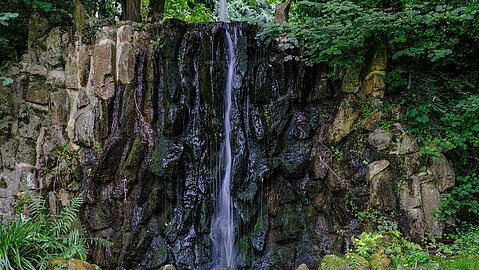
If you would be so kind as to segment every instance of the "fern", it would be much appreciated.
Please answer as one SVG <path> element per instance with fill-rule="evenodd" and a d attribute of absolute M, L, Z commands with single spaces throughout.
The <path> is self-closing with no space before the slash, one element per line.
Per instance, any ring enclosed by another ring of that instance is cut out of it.
<path fill-rule="evenodd" d="M 41 270 L 50 268 L 49 261 L 59 257 L 66 259 L 74 258 L 85 260 L 88 253 L 87 242 L 93 243 L 94 241 L 99 247 L 111 244 L 103 239 L 94 238 L 94 239 L 87 238 L 85 232 L 80 229 L 74 228 L 80 208 L 84 201 L 82 194 L 70 200 L 70 206 L 64 208 L 59 215 L 53 216 L 48 213 L 46 200 L 41 196 L 32 192 L 28 192 L 21 198 L 25 212 L 31 217 L 27 219 L 22 212 L 16 220 L 10 221 L 8 225 L 4 226 L 0 224 L 0 270 L 26 269 L 28 270 L 39 269 Z"/>

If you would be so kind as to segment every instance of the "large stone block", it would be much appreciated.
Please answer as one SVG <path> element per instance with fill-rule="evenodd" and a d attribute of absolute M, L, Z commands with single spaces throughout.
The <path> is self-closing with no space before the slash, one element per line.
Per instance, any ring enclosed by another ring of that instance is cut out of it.
<path fill-rule="evenodd" d="M 355 63 L 350 66 L 346 72 L 343 79 L 341 91 L 348 93 L 356 93 L 359 89 L 361 85 L 361 81 L 360 76 L 362 68 L 362 64 Z"/>
<path fill-rule="evenodd" d="M 43 105 L 47 105 L 49 100 L 49 91 L 45 81 L 41 80 L 38 80 L 34 79 L 36 80 L 31 80 L 28 84 L 27 89 L 25 93 L 24 99 L 27 101 Z"/>
<path fill-rule="evenodd" d="M 68 94 L 66 90 L 61 89 L 51 94 L 51 101 L 50 105 L 51 119 L 53 124 L 61 125 L 66 126 L 68 123 L 71 105 L 70 104 L 70 99 Z"/>
<path fill-rule="evenodd" d="M 437 211 L 440 206 L 441 202 L 441 195 L 435 185 L 432 181 L 430 182 L 422 183 L 421 188 L 422 202 L 425 219 L 429 232 L 432 236 L 437 238 L 441 237 L 444 229 L 444 223 L 440 218 L 435 215 L 435 211 Z"/>
<path fill-rule="evenodd" d="M 455 173 L 453 167 L 443 154 L 439 154 L 439 157 L 432 157 L 429 162 L 429 168 L 433 175 L 435 180 L 435 184 L 437 188 L 440 192 L 444 192 L 455 185 Z"/>
<path fill-rule="evenodd" d="M 391 171 L 387 167 L 389 166 L 389 162 L 386 160 L 380 160 L 372 163 L 368 165 L 368 173 L 367 177 L 369 181 L 370 185 L 370 200 L 371 204 L 380 209 L 387 211 L 393 210 L 396 206 L 396 202 L 395 187 L 396 186 L 395 179 Z"/>
<path fill-rule="evenodd" d="M 124 42 L 126 43 L 119 43 L 117 49 L 117 57 L 116 61 L 117 69 L 117 77 L 119 81 L 125 84 L 132 83 L 135 81 L 135 68 L 136 64 L 137 52 L 133 44 Z"/>
<path fill-rule="evenodd" d="M 348 135 L 352 130 L 355 122 L 359 116 L 359 112 L 355 109 L 358 102 L 356 95 L 350 94 L 343 100 L 340 106 L 337 114 L 332 126 L 331 125 L 330 131 L 329 140 L 334 143 L 338 142 Z"/>
<path fill-rule="evenodd" d="M 77 62 L 78 69 L 78 73 L 80 85 L 83 87 L 87 86 L 90 69 L 90 61 L 91 61 L 90 57 L 90 52 L 87 46 L 84 45 L 79 48 L 78 55 L 78 64 Z"/>
<path fill-rule="evenodd" d="M 81 145 L 86 146 L 92 146 L 94 141 L 94 135 L 95 117 L 94 113 L 90 110 L 86 110 L 86 111 L 79 115 L 75 122 L 75 133 L 74 142 Z"/>
<path fill-rule="evenodd" d="M 95 46 L 93 54 L 93 80 L 92 84 L 95 88 L 95 93 L 103 99 L 109 99 L 113 97 L 115 93 L 114 75 L 115 45 L 114 41 L 107 39 L 102 40 Z"/>
<path fill-rule="evenodd" d="M 377 128 L 374 132 L 370 133 L 367 140 L 369 144 L 376 148 L 378 150 L 383 150 L 388 148 L 390 144 L 391 139 L 391 135 L 380 128 Z"/>
<path fill-rule="evenodd" d="M 365 81 L 365 87 L 364 91 L 366 95 L 368 95 L 372 94 L 373 97 L 378 98 L 383 98 L 384 96 L 384 92 L 386 87 L 385 83 L 386 73 L 385 71 L 373 71 L 366 76 Z"/>

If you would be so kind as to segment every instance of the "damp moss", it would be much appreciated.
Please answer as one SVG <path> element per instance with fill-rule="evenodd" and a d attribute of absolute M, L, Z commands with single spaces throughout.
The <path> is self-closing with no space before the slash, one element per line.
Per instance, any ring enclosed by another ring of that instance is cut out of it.
<path fill-rule="evenodd" d="M 8 187 L 8 185 L 5 179 L 6 178 L 1 178 L 0 181 L 0 188 L 5 189 L 9 188 Z"/>
<path fill-rule="evenodd" d="M 129 154 L 126 160 L 124 168 L 127 168 L 135 165 L 139 159 L 142 149 L 142 145 L 141 138 L 138 136 L 137 136 L 134 141 Z"/>

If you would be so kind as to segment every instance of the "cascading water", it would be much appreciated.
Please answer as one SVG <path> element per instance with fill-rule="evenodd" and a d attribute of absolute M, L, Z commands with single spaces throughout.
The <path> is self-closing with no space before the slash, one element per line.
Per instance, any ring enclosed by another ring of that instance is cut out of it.
<path fill-rule="evenodd" d="M 216 214 L 211 233 L 211 237 L 213 244 L 213 256 L 212 269 L 217 269 L 228 266 L 235 267 L 234 240 L 234 235 L 233 212 L 230 186 L 231 180 L 232 159 L 230 138 L 231 134 L 231 125 L 230 118 L 232 98 L 232 90 L 234 71 L 235 67 L 234 44 L 227 30 L 225 35 L 228 46 L 228 70 L 225 89 L 225 117 L 224 122 L 225 136 L 220 155 L 220 164 L 224 169 L 224 174 L 217 200 Z"/>
<path fill-rule="evenodd" d="M 220 21 L 221 21 L 225 22 L 226 20 L 226 0 L 220 0 L 219 6 L 220 12 L 220 17 L 219 15 Z"/>

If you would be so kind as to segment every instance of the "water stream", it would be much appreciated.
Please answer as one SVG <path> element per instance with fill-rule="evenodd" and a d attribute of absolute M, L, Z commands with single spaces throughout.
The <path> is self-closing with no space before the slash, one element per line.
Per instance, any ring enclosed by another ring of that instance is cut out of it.
<path fill-rule="evenodd" d="M 224 124 L 225 134 L 220 156 L 220 164 L 224 169 L 224 175 L 221 184 L 216 203 L 216 214 L 211 232 L 211 236 L 213 243 L 213 260 L 212 269 L 217 269 L 228 266 L 235 267 L 234 240 L 234 233 L 233 212 L 231 194 L 231 171 L 232 165 L 231 142 L 230 138 L 231 134 L 231 123 L 230 119 L 232 98 L 232 89 L 234 70 L 236 63 L 234 52 L 234 44 L 227 30 L 225 36 L 228 46 L 228 70 L 225 89 L 225 113 Z"/>
<path fill-rule="evenodd" d="M 225 22 L 226 20 L 226 0 L 220 0 L 219 6 L 220 12 L 220 21 L 221 21 Z"/>

